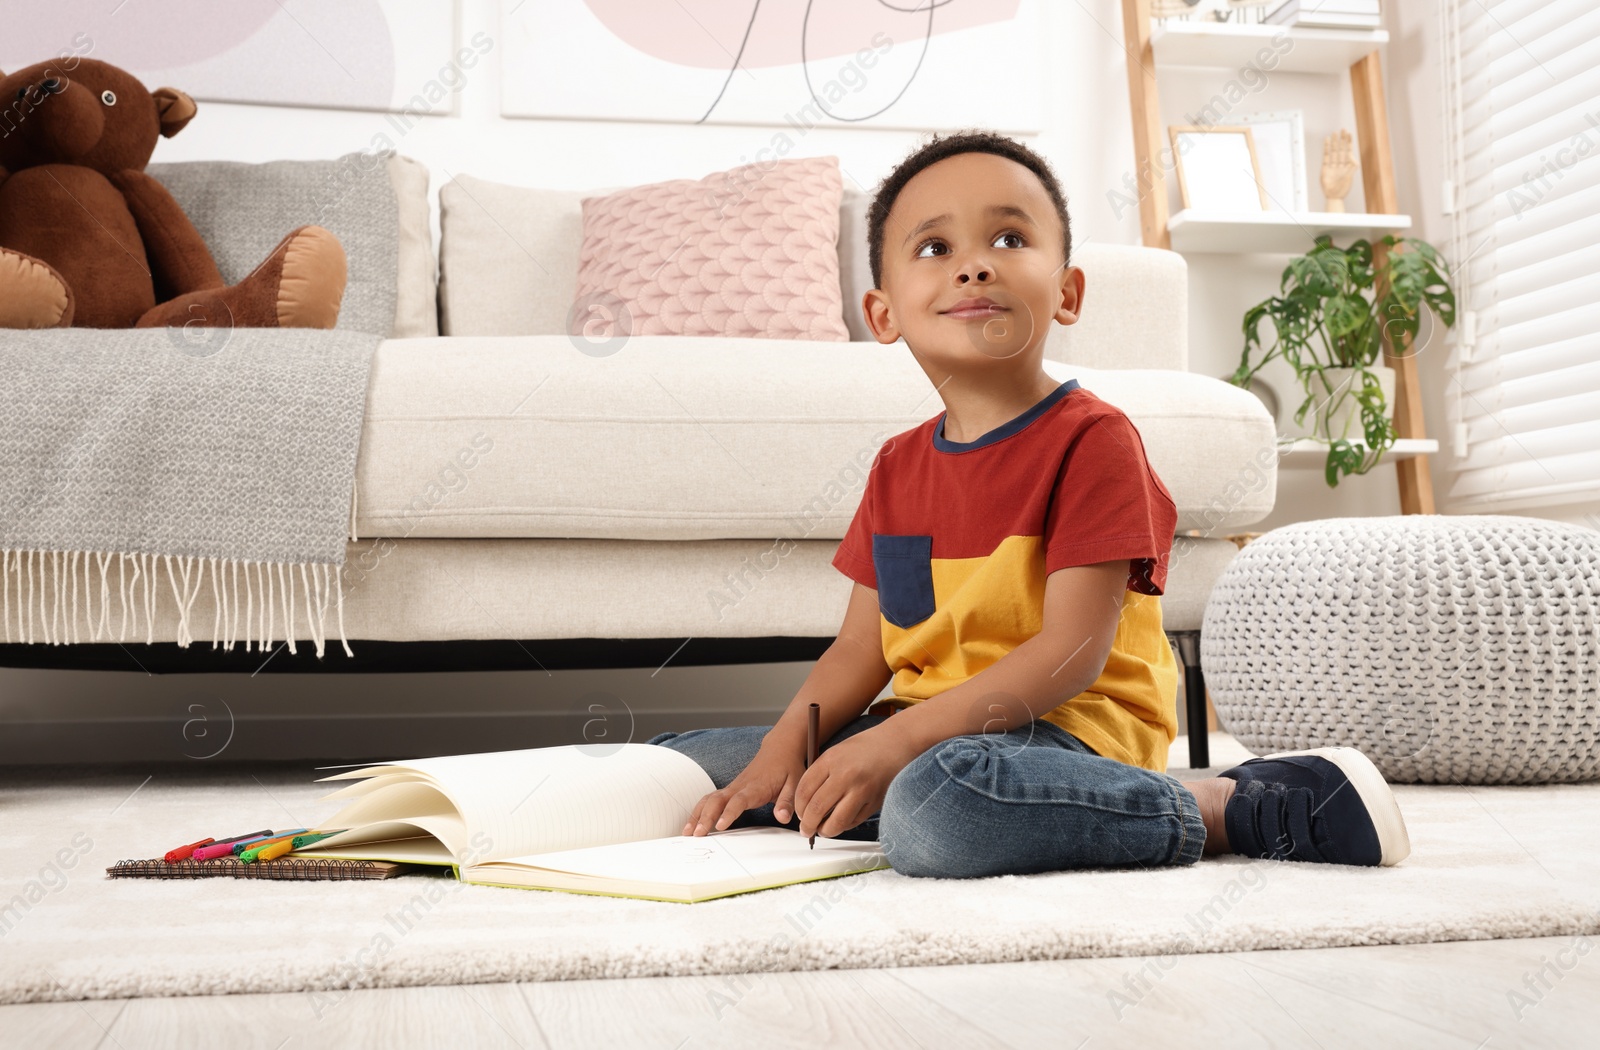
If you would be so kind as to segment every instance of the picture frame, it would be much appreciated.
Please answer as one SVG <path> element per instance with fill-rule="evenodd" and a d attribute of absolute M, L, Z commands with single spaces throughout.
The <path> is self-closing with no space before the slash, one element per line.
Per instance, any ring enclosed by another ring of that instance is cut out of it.
<path fill-rule="evenodd" d="M 1298 109 L 1236 115 L 1237 122 L 1250 125 L 1257 150 L 1263 183 L 1268 193 L 1270 209 L 1297 212 L 1309 211 L 1309 207 L 1303 115 Z"/>
<path fill-rule="evenodd" d="M 642 0 L 498 0 L 502 27 L 498 57 L 501 117 L 743 125 L 777 130 L 738 138 L 755 160 L 765 153 L 782 156 L 815 128 L 939 130 L 965 125 L 1030 136 L 1047 129 L 1043 105 L 1052 55 L 1043 26 L 1049 0 L 1011 0 L 1007 3 L 816 4 L 731 4 L 705 0 L 653 3 Z M 974 69 L 984 69 L 984 91 L 951 92 L 945 87 Z"/>
<path fill-rule="evenodd" d="M 1251 212 L 1269 210 L 1268 197 L 1263 183 L 1252 130 L 1247 124 L 1232 125 L 1173 125 L 1168 128 L 1183 208 L 1219 212 Z"/>

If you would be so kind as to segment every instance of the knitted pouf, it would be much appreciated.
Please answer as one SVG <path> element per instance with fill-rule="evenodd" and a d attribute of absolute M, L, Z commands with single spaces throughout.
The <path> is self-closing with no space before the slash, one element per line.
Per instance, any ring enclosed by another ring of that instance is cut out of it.
<path fill-rule="evenodd" d="M 1392 782 L 1520 785 L 1600 779 L 1600 532 L 1548 520 L 1506 515 L 1412 515 L 1314 520 L 1275 529 L 1247 544 L 1230 563 L 1211 594 L 1202 619 L 1201 664 L 1218 719 L 1255 754 L 1320 746 L 1351 745 L 1366 753 Z"/>

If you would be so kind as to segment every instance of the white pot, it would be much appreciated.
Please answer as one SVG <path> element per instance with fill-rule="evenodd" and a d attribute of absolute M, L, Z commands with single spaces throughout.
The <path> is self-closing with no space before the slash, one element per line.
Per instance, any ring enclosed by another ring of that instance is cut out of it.
<path fill-rule="evenodd" d="M 1329 441 L 1342 437 L 1356 444 L 1364 444 L 1365 438 L 1360 416 L 1361 407 L 1355 396 L 1360 370 L 1347 368 L 1329 368 L 1312 374 L 1305 380 L 1307 392 L 1314 396 L 1313 405 L 1307 409 L 1303 424 L 1295 424 L 1291 413 L 1289 426 L 1298 426 L 1301 432 L 1295 435 Z M 1392 422 L 1394 409 L 1395 372 L 1392 367 L 1374 364 L 1367 369 L 1377 377 L 1389 418 Z"/>

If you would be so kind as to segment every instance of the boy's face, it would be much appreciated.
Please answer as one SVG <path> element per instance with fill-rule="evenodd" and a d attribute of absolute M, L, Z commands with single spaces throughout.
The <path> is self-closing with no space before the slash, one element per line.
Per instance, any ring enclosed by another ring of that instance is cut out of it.
<path fill-rule="evenodd" d="M 1082 307 L 1084 276 L 1081 268 L 1063 266 L 1063 231 L 1048 193 L 1028 167 L 989 153 L 965 153 L 942 159 L 919 172 L 902 188 L 885 222 L 880 287 L 867 292 L 862 305 L 866 319 L 880 343 L 892 343 L 903 336 L 919 360 L 955 370 L 988 360 L 1014 359 L 1042 347 L 1051 322 L 1075 324 Z M 969 307 L 973 299 L 989 299 L 993 305 Z"/>

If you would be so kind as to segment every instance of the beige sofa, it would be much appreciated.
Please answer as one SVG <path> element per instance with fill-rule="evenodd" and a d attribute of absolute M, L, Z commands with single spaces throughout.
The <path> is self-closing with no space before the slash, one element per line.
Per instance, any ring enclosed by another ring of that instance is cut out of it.
<path fill-rule="evenodd" d="M 851 343 L 637 336 L 616 347 L 596 347 L 565 333 L 576 282 L 582 192 L 528 190 L 461 177 L 441 188 L 437 336 L 387 339 L 373 362 L 348 545 L 343 616 L 354 660 L 333 643 L 319 662 L 305 646 L 276 660 L 318 671 L 634 666 L 812 659 L 838 631 L 852 585 L 829 562 L 857 506 L 876 445 L 942 411 L 942 402 L 904 345 L 871 342 L 858 313 L 867 278 L 863 193 L 846 192 L 841 219 L 841 274 Z M 1139 428 L 1152 463 L 1181 512 L 1162 612 L 1187 668 L 1189 725 L 1204 725 L 1197 635 L 1207 594 L 1236 548 L 1222 536 L 1261 520 L 1274 506 L 1276 461 L 1273 418 L 1251 393 L 1187 369 L 1186 270 L 1181 255 L 1154 249 L 1087 243 L 1074 253 L 1087 278 L 1083 320 L 1050 334 L 1047 370 L 1124 409 Z M 424 186 L 401 190 L 401 322 L 395 331 L 432 331 L 434 294 Z M 202 643 L 180 653 L 214 669 L 219 656 Z M 178 636 L 171 610 L 154 625 L 157 641 Z M 1206 765 L 1203 732 L 1191 738 L 1193 762 Z M 210 623 L 203 595 L 194 615 Z"/>

